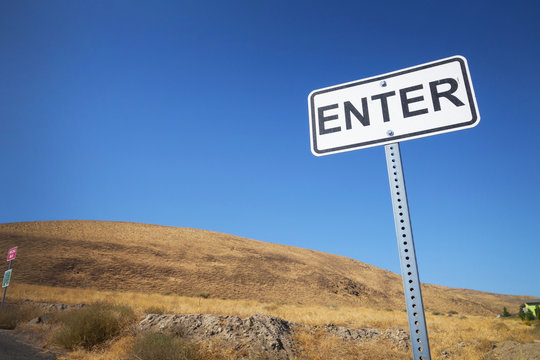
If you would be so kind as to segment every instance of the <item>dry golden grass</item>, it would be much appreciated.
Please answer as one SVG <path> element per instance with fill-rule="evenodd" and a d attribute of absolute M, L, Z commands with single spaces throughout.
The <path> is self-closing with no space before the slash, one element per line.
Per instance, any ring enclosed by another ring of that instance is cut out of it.
<path fill-rule="evenodd" d="M 267 243 L 209 231 L 128 223 L 87 221 L 57 221 L 0 224 L 0 250 L 19 245 L 7 302 L 25 301 L 74 304 L 106 301 L 129 306 L 141 317 L 150 307 L 159 307 L 166 313 L 190 314 L 207 313 L 245 317 L 260 313 L 307 325 L 335 324 L 352 328 L 408 328 L 400 276 L 352 259 L 300 248 Z M 510 312 L 517 312 L 518 305 L 531 297 L 501 295 L 426 284 L 422 286 L 432 355 L 436 359 L 444 349 L 452 354 L 452 359 L 483 360 L 493 344 L 511 340 L 526 343 L 540 339 L 539 327 L 525 326 L 521 321 L 493 318 L 506 306 Z M 410 352 L 397 349 L 384 342 L 353 345 L 342 340 L 309 333 L 300 333 L 295 336 L 301 348 L 297 359 L 410 359 Z M 124 359 L 134 340 L 132 336 L 123 336 L 94 351 L 77 350 L 68 354 L 65 358 L 87 360 Z M 240 351 L 209 341 L 200 345 L 200 360 L 236 359 Z M 445 314 L 452 310 L 459 313 L 453 316 L 431 314 L 436 311 Z M 204 292 L 211 294 L 208 299 L 195 296 Z"/>
<path fill-rule="evenodd" d="M 211 298 L 222 298 L 240 300 L 254 300 L 259 302 L 325 306 L 336 305 L 377 309 L 390 308 L 398 311 L 404 308 L 402 283 L 399 275 L 352 259 L 310 250 L 252 240 L 230 235 L 201 230 L 119 222 L 83 221 L 50 221 L 0 224 L 0 249 L 20 246 L 14 266 L 13 282 L 69 288 L 79 288 L 192 296 L 204 292 L 209 293 Z M 422 284 L 426 312 L 455 310 L 462 314 L 495 315 L 506 306 L 511 312 L 530 297 L 493 294 L 462 289 L 453 289 L 436 285 Z"/>
<path fill-rule="evenodd" d="M 297 356 L 297 360 L 317 360 L 340 359 L 373 360 L 396 360 L 407 359 L 410 357 L 408 351 L 398 349 L 387 343 L 382 341 L 371 341 L 361 344 L 357 344 L 346 342 L 339 338 L 335 337 L 328 337 L 321 333 L 317 334 L 313 334 L 306 332 L 301 332 L 296 335 L 295 340 L 299 343 L 301 350 Z"/>
<path fill-rule="evenodd" d="M 384 310 L 380 311 L 362 307 L 287 304 L 283 303 L 265 303 L 254 300 L 238 300 L 192 297 L 123 291 L 121 292 L 104 290 L 63 288 L 14 283 L 10 288 L 10 294 L 9 298 L 11 302 L 29 300 L 33 302 L 77 304 L 99 302 L 104 300 L 119 305 L 128 305 L 139 315 L 143 315 L 148 308 L 157 306 L 170 314 L 194 314 L 205 313 L 221 315 L 234 315 L 245 318 L 257 313 L 279 317 L 290 321 L 308 325 L 316 325 L 333 324 L 355 328 L 369 327 L 380 328 L 386 328 L 396 326 L 407 327 L 407 316 L 405 312 Z"/>
<path fill-rule="evenodd" d="M 370 327 L 384 329 L 397 326 L 408 329 L 406 312 L 398 311 L 377 310 L 361 307 L 333 306 L 266 303 L 250 300 L 240 300 L 206 299 L 169 295 L 62 288 L 22 284 L 14 284 L 10 289 L 12 301 L 31 300 L 37 302 L 68 303 L 88 303 L 106 300 L 121 305 L 127 305 L 133 308 L 139 316 L 143 316 L 147 308 L 158 305 L 168 313 L 188 314 L 193 313 L 208 313 L 246 317 L 259 313 L 280 317 L 286 320 L 308 325 L 317 325 L 334 324 L 354 328 Z M 435 359 L 445 350 L 452 353 L 452 359 L 467 360 L 486 360 L 485 354 L 492 349 L 492 345 L 509 340 L 525 343 L 540 340 L 540 327 L 527 326 L 519 320 L 511 318 L 495 318 L 491 316 L 434 315 L 426 313 L 432 355 Z M 400 350 L 385 342 L 369 342 L 361 344 L 352 344 L 339 339 L 301 331 L 295 338 L 301 350 L 296 359 L 351 359 L 411 359 L 410 351 Z M 133 341 L 133 337 L 127 336 L 111 342 L 97 351 L 86 351 L 80 350 L 69 353 L 64 359 L 96 360 L 115 359 L 124 359 Z M 239 352 L 224 345 L 207 341 L 199 346 L 201 360 L 235 359 L 239 356 Z"/>

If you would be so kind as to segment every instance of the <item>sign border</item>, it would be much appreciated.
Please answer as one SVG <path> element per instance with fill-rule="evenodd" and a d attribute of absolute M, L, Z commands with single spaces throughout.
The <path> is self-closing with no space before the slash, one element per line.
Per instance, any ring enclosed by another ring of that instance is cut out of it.
<path fill-rule="evenodd" d="M 313 154 L 317 156 L 327 155 L 380 145 L 397 142 L 404 139 L 410 139 L 427 136 L 432 133 L 442 133 L 457 130 L 457 128 L 468 128 L 476 126 L 479 122 L 480 118 L 474 92 L 466 59 L 463 56 L 457 55 L 451 57 L 419 65 L 376 76 L 320 89 L 313 91 L 309 95 L 311 142 L 311 149 Z M 472 116 L 472 119 L 462 122 L 437 128 L 396 136 L 390 136 L 374 140 L 347 145 L 321 150 L 317 149 L 316 120 L 315 112 L 314 97 L 317 95 L 346 88 L 383 80 L 421 70 L 449 63 L 455 61 L 459 62 L 463 77 Z"/>

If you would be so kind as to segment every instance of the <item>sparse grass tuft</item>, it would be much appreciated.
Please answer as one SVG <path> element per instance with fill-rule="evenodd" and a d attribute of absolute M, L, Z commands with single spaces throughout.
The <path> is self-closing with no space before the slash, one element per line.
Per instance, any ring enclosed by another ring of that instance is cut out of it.
<path fill-rule="evenodd" d="M 19 323 L 26 322 L 40 315 L 40 310 L 36 306 L 30 305 L 5 305 L 2 307 L 0 307 L 0 329 L 14 329 Z"/>
<path fill-rule="evenodd" d="M 162 307 L 153 305 L 153 306 L 146 308 L 144 312 L 147 314 L 156 314 L 161 315 L 165 313 L 165 309 Z"/>
<path fill-rule="evenodd" d="M 300 331 L 295 334 L 295 340 L 299 345 L 299 352 L 296 358 L 302 360 L 350 359 L 361 360 L 400 360 L 408 358 L 409 351 L 396 349 L 395 347 L 384 341 L 369 341 L 362 343 L 355 343 L 351 341 L 345 341 L 340 338 L 331 336 L 326 336 L 321 333 L 312 333 L 305 331 Z"/>
<path fill-rule="evenodd" d="M 104 303 L 96 303 L 78 310 L 70 311 L 61 315 L 59 319 L 63 324 L 57 331 L 54 337 L 54 342 L 63 347 L 70 350 L 80 347 L 90 350 L 96 346 L 112 339 L 120 335 L 123 329 L 136 319 L 133 312 L 128 306 L 116 305 L 112 305 Z"/>
<path fill-rule="evenodd" d="M 139 334 L 135 340 L 135 342 L 128 356 L 129 360 L 190 360 L 196 358 L 196 352 L 193 346 L 185 340 L 169 334 L 150 332 Z"/>

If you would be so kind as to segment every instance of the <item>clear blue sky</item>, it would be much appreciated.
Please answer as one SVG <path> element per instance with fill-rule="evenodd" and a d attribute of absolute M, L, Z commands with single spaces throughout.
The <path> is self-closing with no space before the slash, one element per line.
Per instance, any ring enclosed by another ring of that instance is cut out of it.
<path fill-rule="evenodd" d="M 312 90 L 392 71 L 455 55 L 467 57 L 481 115 L 480 125 L 471 129 L 401 143 L 421 281 L 430 283 L 508 294 L 540 296 L 537 275 L 526 281 L 525 274 L 537 273 L 540 256 L 539 215 L 539 107 L 540 7 L 538 1 L 425 1 L 419 2 L 303 1 L 65 1 L 3 1 L 0 6 L 0 150 L 2 169 L 0 179 L 0 222 L 75 219 L 128 221 L 213 230 L 269 242 L 291 245 L 343 255 L 399 273 L 399 263 L 383 146 L 317 158 L 310 153 L 307 96 Z"/>

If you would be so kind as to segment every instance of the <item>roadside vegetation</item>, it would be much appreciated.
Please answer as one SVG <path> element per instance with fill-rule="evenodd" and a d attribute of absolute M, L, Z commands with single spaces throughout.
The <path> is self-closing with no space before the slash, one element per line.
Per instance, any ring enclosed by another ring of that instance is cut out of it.
<path fill-rule="evenodd" d="M 45 337 L 45 345 L 67 352 L 63 359 L 98 360 L 113 359 L 126 360 L 145 359 L 203 360 L 234 359 L 241 355 L 241 349 L 232 349 L 223 344 L 208 341 L 193 343 L 181 337 L 158 333 L 138 333 L 134 330 L 139 320 L 147 314 L 183 314 L 210 313 L 220 315 L 235 315 L 243 318 L 258 313 L 279 317 L 290 321 L 308 325 L 334 324 L 351 328 L 380 328 L 402 327 L 408 331 L 407 314 L 402 310 L 383 308 L 379 310 L 330 304 L 326 306 L 310 306 L 298 304 L 275 303 L 271 304 L 245 300 L 237 300 L 128 292 L 100 291 L 92 289 L 74 289 L 18 284 L 10 288 L 11 302 L 30 301 L 35 304 L 44 303 L 88 304 L 81 308 L 59 312 L 48 321 L 47 325 L 29 324 L 28 320 L 40 315 L 38 305 L 11 306 L 0 309 L 0 325 L 15 327 L 21 332 L 42 329 L 48 333 Z M 444 353 L 451 354 L 451 359 L 482 360 L 495 344 L 511 340 L 521 343 L 529 343 L 540 339 L 540 320 L 521 320 L 518 314 L 499 318 L 461 314 L 451 309 L 444 313 L 426 311 L 432 356 L 436 359 Z M 331 359 L 337 356 L 341 359 L 410 359 L 410 350 L 398 349 L 386 342 L 368 342 L 361 344 L 350 344 L 340 339 L 306 332 L 300 332 L 294 336 L 299 348 L 297 359 Z"/>

